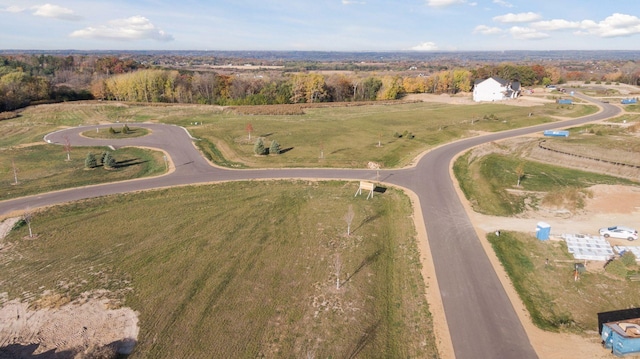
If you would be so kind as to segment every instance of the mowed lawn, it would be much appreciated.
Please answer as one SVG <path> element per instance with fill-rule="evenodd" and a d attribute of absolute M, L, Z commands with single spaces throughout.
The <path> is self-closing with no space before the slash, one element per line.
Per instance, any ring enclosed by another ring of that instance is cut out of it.
<path fill-rule="evenodd" d="M 391 188 L 366 201 L 365 196 L 353 197 L 358 185 L 350 182 L 264 181 L 228 183 L 168 189 L 88 200 L 33 213 L 32 227 L 37 239 L 29 239 L 26 226 L 12 232 L 4 241 L 9 247 L 1 259 L 0 274 L 3 289 L 12 298 L 35 300 L 50 290 L 72 301 L 85 291 L 108 290 L 107 297 L 139 312 L 140 339 L 131 358 L 254 358 L 258 357 L 319 358 L 437 358 L 431 318 L 424 294 L 425 290 L 408 197 Z M 353 208 L 352 234 L 348 236 L 345 215 Z"/>

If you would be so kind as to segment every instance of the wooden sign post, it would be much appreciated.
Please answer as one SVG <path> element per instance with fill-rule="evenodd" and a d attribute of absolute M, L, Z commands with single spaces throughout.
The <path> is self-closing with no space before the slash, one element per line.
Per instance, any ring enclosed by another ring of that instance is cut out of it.
<path fill-rule="evenodd" d="M 372 198 L 375 188 L 376 187 L 374 183 L 360 181 L 359 187 L 354 197 L 360 194 L 362 194 L 362 190 L 368 190 L 370 191 L 367 197 L 367 199 Z"/>

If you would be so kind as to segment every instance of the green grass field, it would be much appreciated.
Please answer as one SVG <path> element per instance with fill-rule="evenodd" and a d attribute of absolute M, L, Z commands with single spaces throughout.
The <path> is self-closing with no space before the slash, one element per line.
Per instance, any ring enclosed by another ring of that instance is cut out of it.
<path fill-rule="evenodd" d="M 140 336 L 132 358 L 207 358 L 306 357 L 310 354 L 320 358 L 339 357 L 436 358 L 437 354 L 413 226 L 409 199 L 392 188 L 371 200 L 353 196 L 356 184 L 341 182 L 280 182 L 242 182 L 169 189 L 83 201 L 34 213 L 31 225 L 38 238 L 29 241 L 26 226 L 11 232 L 4 242 L 12 248 L 0 257 L 0 276 L 3 290 L 12 298 L 35 300 L 48 290 L 70 300 L 77 298 L 82 292 L 107 289 L 112 299 L 139 312 Z M 350 237 L 346 235 L 347 225 L 344 217 L 351 205 L 355 214 Z M 339 273 L 341 287 L 336 289 L 336 260 L 339 256 L 342 269 Z"/>
<path fill-rule="evenodd" d="M 121 148 L 115 151 L 100 147 L 76 147 L 72 148 L 69 162 L 63 147 L 58 145 L 42 144 L 33 146 L 4 149 L 0 158 L 0 200 L 74 187 L 132 179 L 161 174 L 165 172 L 165 165 L 161 152 L 137 148 Z M 105 151 L 111 152 L 117 162 L 115 169 L 106 170 L 101 166 L 91 169 L 85 169 L 85 159 L 89 151 L 98 157 Z"/>
<path fill-rule="evenodd" d="M 638 183 L 632 181 L 607 175 L 561 167 L 553 165 L 525 159 L 515 155 L 491 154 L 470 160 L 471 152 L 467 153 L 456 160 L 453 167 L 455 175 L 465 196 L 472 204 L 474 210 L 480 213 L 501 216 L 511 216 L 522 212 L 525 208 L 525 201 L 531 201 L 534 205 L 539 199 L 536 194 L 529 195 L 525 192 L 540 192 L 555 193 L 574 190 L 584 190 L 588 187 L 597 184 L 623 184 L 630 185 Z M 517 169 L 519 165 L 523 167 L 524 175 L 520 182 L 520 187 L 516 187 L 518 183 Z M 520 195 L 510 193 L 509 189 L 516 189 L 526 194 Z"/>

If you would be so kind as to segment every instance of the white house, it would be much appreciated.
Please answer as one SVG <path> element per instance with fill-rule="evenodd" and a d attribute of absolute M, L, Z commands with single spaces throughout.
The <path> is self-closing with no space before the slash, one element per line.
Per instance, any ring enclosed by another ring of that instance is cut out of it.
<path fill-rule="evenodd" d="M 499 101 L 507 99 L 513 99 L 518 97 L 520 93 L 520 83 L 517 81 L 508 81 L 496 76 L 483 80 L 477 80 L 474 85 L 473 96 L 473 100 L 476 102 L 495 101 Z"/>

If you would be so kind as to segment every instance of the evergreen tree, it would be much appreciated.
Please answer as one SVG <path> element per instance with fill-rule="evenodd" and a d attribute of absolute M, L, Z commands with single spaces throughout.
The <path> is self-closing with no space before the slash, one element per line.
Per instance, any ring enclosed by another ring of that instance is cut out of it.
<path fill-rule="evenodd" d="M 273 140 L 270 145 L 269 152 L 271 154 L 280 154 L 280 146 L 278 142 L 274 140 Z"/>
<path fill-rule="evenodd" d="M 262 138 L 258 138 L 255 143 L 254 146 L 254 153 L 257 155 L 264 155 L 266 151 L 263 140 Z"/>
<path fill-rule="evenodd" d="M 106 154 L 103 159 L 103 166 L 108 169 L 115 168 L 116 164 L 116 160 L 115 159 L 111 154 L 110 152 L 106 152 Z"/>
<path fill-rule="evenodd" d="M 109 133 L 111 134 L 115 134 L 117 132 L 112 128 L 114 127 L 110 127 L 109 129 Z"/>
<path fill-rule="evenodd" d="M 97 165 L 97 161 L 96 157 L 93 153 L 89 152 L 86 157 L 85 160 L 85 168 L 95 168 Z"/>

